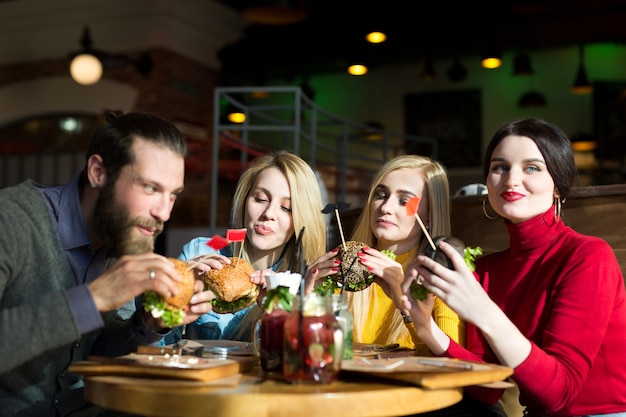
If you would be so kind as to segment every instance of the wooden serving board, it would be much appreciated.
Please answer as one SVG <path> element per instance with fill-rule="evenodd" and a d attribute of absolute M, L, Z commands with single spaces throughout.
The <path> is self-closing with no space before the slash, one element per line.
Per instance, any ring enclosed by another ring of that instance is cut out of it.
<path fill-rule="evenodd" d="M 447 358 L 415 357 L 399 357 L 386 359 L 371 359 L 363 358 L 343 361 L 341 368 L 343 372 L 354 373 L 405 382 L 426 388 L 435 389 L 460 387 L 472 385 L 479 385 L 504 380 L 513 373 L 513 369 L 503 366 L 492 364 L 470 362 Z M 428 364 L 432 360 L 436 365 Z"/>
<path fill-rule="evenodd" d="M 161 355 L 145 355 L 133 353 L 128 355 L 114 358 L 92 357 L 87 361 L 76 362 L 70 365 L 69 371 L 87 376 L 100 375 L 107 375 L 130 376 L 175 379 L 198 381 L 210 381 L 234 375 L 240 374 L 240 363 L 233 360 L 222 359 L 202 358 L 186 355 L 179 356 Z"/>

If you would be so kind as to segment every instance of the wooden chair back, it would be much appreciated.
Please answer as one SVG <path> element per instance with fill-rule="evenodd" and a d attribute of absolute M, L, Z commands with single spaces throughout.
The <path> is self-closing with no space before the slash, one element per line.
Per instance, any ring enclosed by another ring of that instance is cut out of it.
<path fill-rule="evenodd" d="M 565 223 L 582 234 L 597 236 L 607 241 L 613 249 L 622 270 L 622 274 L 626 277 L 626 184 L 575 187 L 562 208 L 562 217 Z M 508 246 L 508 235 L 501 219 L 491 220 L 487 218 L 483 212 L 482 202 L 487 196 L 481 195 L 453 197 L 451 203 L 451 225 L 453 235 L 463 240 L 467 246 L 481 246 L 486 253 L 504 249 Z M 493 216 L 493 210 L 487 205 L 488 215 Z"/>

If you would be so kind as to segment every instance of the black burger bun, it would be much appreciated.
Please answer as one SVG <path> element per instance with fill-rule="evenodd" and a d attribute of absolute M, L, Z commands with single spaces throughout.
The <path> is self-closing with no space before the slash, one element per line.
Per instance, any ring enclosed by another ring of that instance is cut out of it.
<path fill-rule="evenodd" d="M 432 239 L 435 245 L 436 249 L 434 251 L 430 245 L 426 247 L 423 253 L 426 256 L 434 260 L 449 269 L 454 269 L 452 262 L 449 258 L 444 252 L 439 249 L 439 244 L 442 240 L 449 244 L 461 254 L 461 256 L 464 256 L 465 245 L 463 241 L 455 237 L 438 236 Z"/>
<path fill-rule="evenodd" d="M 360 291 L 368 287 L 374 282 L 374 278 L 366 266 L 359 262 L 358 253 L 362 251 L 363 247 L 367 247 L 363 242 L 355 241 L 345 241 L 345 248 L 343 244 L 338 246 L 337 259 L 341 260 L 340 268 L 340 272 L 332 276 L 338 286 L 343 286 L 345 280 L 345 286 L 344 290 L 349 291 Z"/>

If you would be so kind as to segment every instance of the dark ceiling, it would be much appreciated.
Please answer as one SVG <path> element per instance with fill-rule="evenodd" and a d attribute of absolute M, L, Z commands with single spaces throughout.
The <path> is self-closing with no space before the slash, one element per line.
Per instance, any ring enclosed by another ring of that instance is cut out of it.
<path fill-rule="evenodd" d="M 298 0 L 307 17 L 298 23 L 283 25 L 272 25 L 250 22 L 243 37 L 238 43 L 227 46 L 219 53 L 223 64 L 221 79 L 223 83 L 236 85 L 266 83 L 275 78 L 305 77 L 322 72 L 344 71 L 347 65 L 355 61 L 363 61 L 373 69 L 384 66 L 420 62 L 428 56 L 441 59 L 480 54 L 490 42 L 502 51 L 531 51 L 535 49 L 601 42 L 626 42 L 626 0 L 493 0 L 489 1 L 413 0 Z M 370 29 L 379 29 L 388 32 L 388 42 L 376 45 L 368 44 L 363 37 Z M 243 13 L 246 3 L 293 3 L 286 0 L 220 0 Z"/>

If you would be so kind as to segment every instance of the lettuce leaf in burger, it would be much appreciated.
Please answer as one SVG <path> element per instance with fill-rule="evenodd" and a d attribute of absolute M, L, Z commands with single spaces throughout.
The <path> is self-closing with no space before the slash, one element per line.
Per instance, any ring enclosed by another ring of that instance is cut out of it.
<path fill-rule="evenodd" d="M 161 319 L 164 325 L 171 328 L 181 325 L 186 315 L 185 309 L 194 292 L 194 285 L 195 279 L 193 270 L 189 270 L 187 263 L 181 260 L 174 258 L 168 258 L 169 261 L 173 263 L 177 271 L 183 279 L 177 284 L 179 291 L 175 296 L 163 298 L 154 291 L 146 291 L 143 295 L 143 306 L 144 310 L 150 312 L 153 317 Z"/>
<path fill-rule="evenodd" d="M 449 244 L 462 255 L 466 264 L 472 272 L 475 268 L 474 262 L 477 256 L 481 256 L 483 252 L 481 247 L 466 247 L 460 239 L 453 237 L 440 236 L 433 239 L 436 249 L 434 250 L 429 246 L 425 249 L 423 254 L 441 264 L 449 269 L 454 269 L 452 262 L 448 256 L 444 252 L 439 249 L 439 244 L 442 240 Z M 426 299 L 428 295 L 428 290 L 418 282 L 415 281 L 410 284 L 410 290 L 411 296 L 415 299 L 422 301 Z"/>

